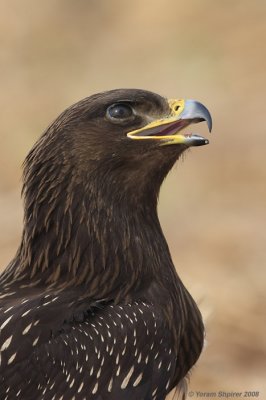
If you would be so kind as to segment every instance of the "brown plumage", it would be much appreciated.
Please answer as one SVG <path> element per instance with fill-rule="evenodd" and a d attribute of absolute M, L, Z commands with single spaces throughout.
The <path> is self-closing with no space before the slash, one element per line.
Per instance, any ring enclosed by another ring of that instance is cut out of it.
<path fill-rule="evenodd" d="M 210 114 L 202 104 L 191 101 L 169 101 L 151 92 L 129 89 L 121 89 L 95 95 L 81 101 L 64 111 L 49 127 L 32 149 L 25 161 L 23 191 L 25 202 L 24 228 L 21 243 L 15 257 L 0 277 L 0 399 L 41 399 L 45 400 L 80 399 L 132 400 L 137 399 L 164 399 L 167 393 L 183 379 L 199 357 L 203 342 L 203 324 L 198 308 L 176 273 L 157 215 L 157 200 L 161 183 L 178 158 L 188 147 L 208 143 L 204 138 L 194 135 L 184 135 L 182 129 L 191 123 L 205 120 L 211 128 Z"/>

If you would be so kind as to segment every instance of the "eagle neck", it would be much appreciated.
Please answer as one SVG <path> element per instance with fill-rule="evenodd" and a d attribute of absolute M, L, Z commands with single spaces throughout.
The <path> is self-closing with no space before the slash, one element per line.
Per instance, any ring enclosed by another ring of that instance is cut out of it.
<path fill-rule="evenodd" d="M 145 185 L 146 189 L 125 190 L 111 179 L 104 181 L 93 174 L 85 179 L 76 175 L 72 178 L 72 172 L 68 171 L 63 178 L 59 175 L 53 179 L 39 178 L 37 174 L 25 183 L 25 219 L 21 245 L 13 265 L 13 274 L 20 279 L 31 280 L 31 285 L 43 285 L 49 287 L 65 287 L 82 286 L 88 289 L 91 295 L 96 298 L 99 294 L 117 298 L 133 297 L 143 293 L 152 282 L 157 281 L 166 286 L 176 276 L 167 244 L 163 235 L 157 215 L 157 198 L 160 185 Z"/>

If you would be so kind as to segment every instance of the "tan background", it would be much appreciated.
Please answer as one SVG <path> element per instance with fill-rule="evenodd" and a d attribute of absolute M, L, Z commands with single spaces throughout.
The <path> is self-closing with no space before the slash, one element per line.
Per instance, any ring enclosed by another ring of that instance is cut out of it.
<path fill-rule="evenodd" d="M 14 253 L 19 241 L 22 224 L 22 205 L 19 194 L 22 161 L 38 136 L 45 128 L 66 106 L 92 93 L 112 88 L 123 87 L 145 88 L 169 97 L 195 98 L 206 104 L 212 112 L 214 124 L 209 146 L 192 149 L 174 169 L 163 186 L 160 202 L 160 217 L 179 273 L 192 293 L 200 302 L 203 313 L 208 316 L 206 325 L 208 345 L 192 375 L 190 388 L 195 391 L 260 391 L 260 398 L 265 399 L 266 354 L 265 331 L 266 230 L 265 225 L 266 197 L 266 171 L 265 96 L 266 0 L 155 0 L 151 1 L 139 0 L 50 0 L 39 2 L 32 0 L 1 0 L 0 5 L 0 88 L 1 137 L 0 158 L 0 265 L 4 267 Z M 193 130 L 208 135 L 205 127 L 198 126 Z"/>

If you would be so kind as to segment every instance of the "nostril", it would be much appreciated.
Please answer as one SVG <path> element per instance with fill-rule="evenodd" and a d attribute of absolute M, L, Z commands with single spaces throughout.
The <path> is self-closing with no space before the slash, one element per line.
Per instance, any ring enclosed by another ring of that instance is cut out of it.
<path fill-rule="evenodd" d="M 179 111 L 177 110 L 181 107 L 178 105 L 177 104 L 174 108 L 175 111 Z"/>

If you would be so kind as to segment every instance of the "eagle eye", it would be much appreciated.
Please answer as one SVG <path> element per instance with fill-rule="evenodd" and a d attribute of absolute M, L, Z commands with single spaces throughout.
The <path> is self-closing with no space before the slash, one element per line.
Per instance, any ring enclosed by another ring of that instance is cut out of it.
<path fill-rule="evenodd" d="M 107 117 L 112 120 L 122 120 L 130 118 L 133 114 L 133 110 L 131 106 L 128 104 L 122 103 L 118 104 L 114 104 L 108 107 L 107 112 Z"/>

